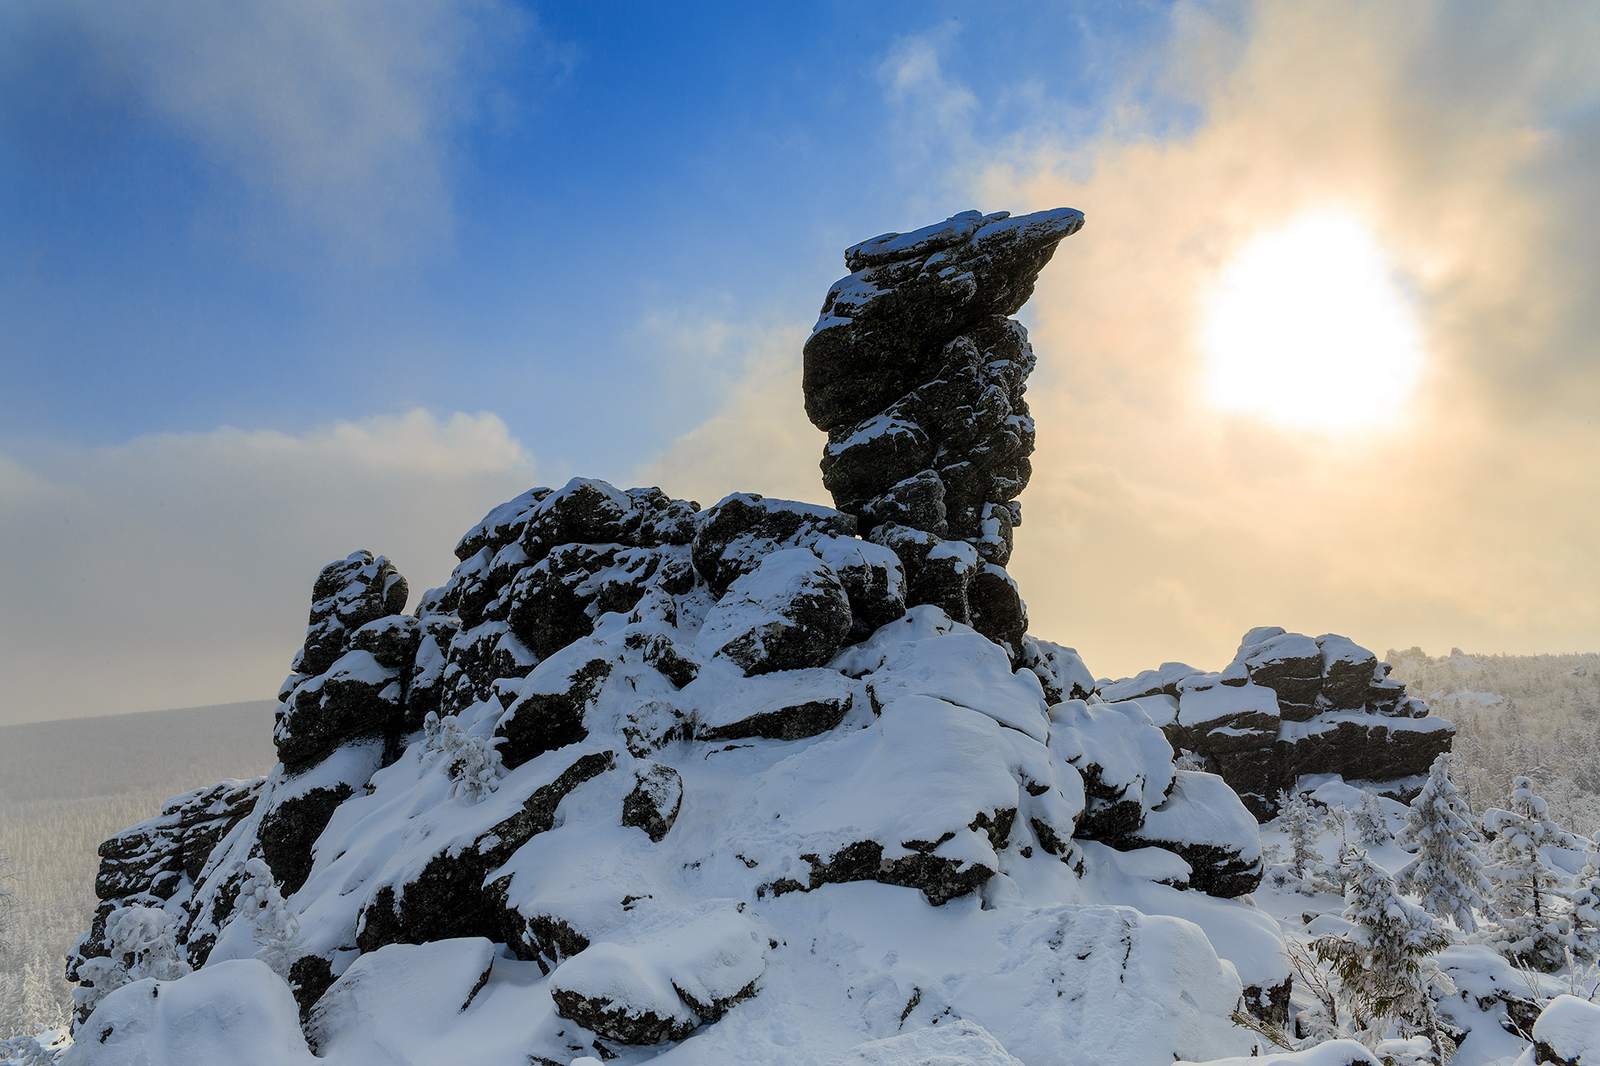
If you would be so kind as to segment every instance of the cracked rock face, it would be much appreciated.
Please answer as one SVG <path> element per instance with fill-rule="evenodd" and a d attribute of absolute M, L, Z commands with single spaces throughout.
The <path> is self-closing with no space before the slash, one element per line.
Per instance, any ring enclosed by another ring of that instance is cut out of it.
<path fill-rule="evenodd" d="M 895 550 L 907 567 L 912 603 L 933 603 L 1007 648 L 1014 661 L 1021 655 L 1027 617 L 1015 586 L 1003 570 L 1011 555 L 1013 530 L 1022 520 L 1018 497 L 1030 478 L 1035 427 L 1022 393 L 1035 359 L 1024 328 L 1011 318 L 1033 293 L 1035 280 L 1061 240 L 1081 228 L 1084 216 L 1073 209 L 1058 209 L 1018 217 L 969 211 L 911 233 L 882 235 L 846 250 L 847 275 L 831 288 L 803 355 L 806 414 L 830 436 L 822 461 L 823 478 L 840 511 L 856 517 L 860 534 Z M 975 555 L 940 551 L 941 542 L 966 542 Z"/>

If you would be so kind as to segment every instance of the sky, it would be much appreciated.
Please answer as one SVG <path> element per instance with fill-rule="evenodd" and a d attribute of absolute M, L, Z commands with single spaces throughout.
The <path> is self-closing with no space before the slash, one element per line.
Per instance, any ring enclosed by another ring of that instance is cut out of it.
<path fill-rule="evenodd" d="M 581 474 L 711 503 L 732 490 L 827 502 L 816 467 L 823 440 L 801 409 L 799 352 L 848 244 L 967 211 L 1081 209 L 1088 224 L 1061 246 L 1022 314 L 1040 361 L 1029 388 L 1040 439 L 1012 565 L 1038 636 L 1078 648 L 1096 676 L 1119 677 L 1174 659 L 1217 670 L 1253 625 L 1345 634 L 1368 647 L 1519 654 L 1600 650 L 1600 64 L 1600 9 L 1591 4 L 1274 2 L 699 5 L 367 0 L 18 0 L 0 7 L 0 676 L 0 723 L 270 698 L 301 639 L 316 570 L 359 547 L 390 555 L 417 593 L 447 578 L 457 537 L 501 499 Z"/>

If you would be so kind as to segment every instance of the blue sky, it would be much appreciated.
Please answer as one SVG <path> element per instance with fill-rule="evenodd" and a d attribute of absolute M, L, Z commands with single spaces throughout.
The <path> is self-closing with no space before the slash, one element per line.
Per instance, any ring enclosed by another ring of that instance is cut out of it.
<path fill-rule="evenodd" d="M 1180 0 L 1174 3 L 564 4 L 492 0 L 19 0 L 0 6 L 0 674 L 0 722 L 269 698 L 302 636 L 309 586 L 319 566 L 360 546 L 391 555 L 417 591 L 446 579 L 456 538 L 494 503 L 580 473 L 711 502 L 736 489 L 825 502 L 798 386 L 799 349 L 849 244 L 968 210 L 1083 209 L 1089 224 L 1061 247 L 1023 315 L 1040 360 L 1029 390 L 1040 439 L 1013 564 L 1038 635 L 1078 647 L 1097 675 L 1117 677 L 1174 658 L 1217 669 L 1253 625 L 1345 633 L 1365 645 L 1526 653 L 1600 648 L 1600 250 L 1600 9 L 1584 0 L 1505 5 L 1437 0 Z M 1335 219 L 1382 276 L 1322 280 L 1320 252 L 1303 248 L 1289 285 L 1317 320 L 1319 292 L 1393 290 L 1421 339 L 1421 370 L 1402 388 L 1285 326 L 1253 346 L 1299 376 L 1262 413 L 1212 396 L 1205 333 L 1230 265 L 1308 219 Z M 1327 404 L 1386 390 L 1382 421 L 1345 420 Z M 1301 402 L 1323 403 L 1320 430 L 1289 417 Z"/>
<path fill-rule="evenodd" d="M 262 138 L 246 113 L 232 129 L 203 128 L 162 96 L 177 92 L 105 39 L 122 28 L 104 16 L 72 17 L 73 8 L 11 6 L 1 165 L 6 254 L 0 294 L 4 445 L 15 453 L 53 444 L 113 444 L 148 432 L 270 427 L 287 431 L 415 407 L 496 411 L 523 444 L 547 460 L 615 468 L 663 447 L 714 409 L 735 366 L 732 352 L 682 353 L 669 325 L 706 314 L 720 320 L 805 319 L 838 271 L 843 244 L 970 206 L 970 196 L 939 166 L 940 132 L 904 128 L 885 66 L 922 41 L 981 102 L 974 137 L 994 144 L 1043 122 L 1089 129 L 1127 76 L 1115 59 L 1138 51 L 1166 26 L 1158 5 L 680 5 L 638 4 L 465 5 L 444 18 L 465 49 L 400 121 L 427 125 L 395 150 L 419 155 L 433 174 L 420 180 L 381 157 L 363 170 L 354 197 L 380 204 L 373 218 L 327 217 L 302 201 L 322 198 L 338 164 L 309 160 L 298 174 L 271 174 L 290 155 L 233 143 Z M 372 114 L 313 114 L 323 128 L 286 132 L 315 153 L 341 150 L 318 142 L 350 121 L 384 121 L 383 101 L 352 101 Z M 315 71 L 326 107 L 350 106 L 335 73 Z M 607 387 L 601 408 L 572 401 L 600 381 Z"/>

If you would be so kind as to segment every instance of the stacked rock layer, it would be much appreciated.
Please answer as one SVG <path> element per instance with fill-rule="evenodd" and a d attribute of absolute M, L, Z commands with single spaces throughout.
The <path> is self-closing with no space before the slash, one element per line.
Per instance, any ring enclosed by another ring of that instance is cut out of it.
<path fill-rule="evenodd" d="M 1278 814 L 1280 793 L 1294 788 L 1303 776 L 1337 774 L 1349 781 L 1363 782 L 1394 798 L 1408 801 L 1417 793 L 1436 755 L 1451 749 L 1455 728 L 1447 721 L 1429 716 L 1425 702 L 1407 695 L 1404 684 L 1389 677 L 1390 665 L 1347 638 L 1331 633 L 1314 638 L 1275 627 L 1258 627 L 1245 635 L 1233 661 L 1221 671 L 1206 672 L 1176 661 L 1116 682 L 1100 681 L 1098 691 L 1108 701 L 1139 701 L 1177 749 L 1192 752 L 1224 778 L 1262 822 Z"/>
<path fill-rule="evenodd" d="M 862 535 L 892 548 L 907 566 L 912 603 L 933 603 L 1019 656 L 1028 621 L 1019 593 L 1005 570 L 1022 510 L 1017 499 L 1030 479 L 1035 428 L 1023 394 L 1035 360 L 1025 329 L 1011 317 L 1024 305 L 1059 242 L 1082 227 L 1083 215 L 1068 208 L 1015 217 L 969 211 L 918 231 L 882 235 L 847 249 L 846 264 L 852 273 L 832 285 L 803 354 L 806 414 L 830 436 L 822 462 L 823 478 L 839 509 L 858 518 Z"/>

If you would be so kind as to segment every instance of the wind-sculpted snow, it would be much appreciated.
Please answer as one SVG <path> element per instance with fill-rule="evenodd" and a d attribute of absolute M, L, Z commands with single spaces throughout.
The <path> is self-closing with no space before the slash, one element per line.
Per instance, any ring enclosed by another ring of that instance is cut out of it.
<path fill-rule="evenodd" d="M 229 1061 L 513 1064 L 955 1063 L 1116 1066 L 1250 1055 L 1258 1042 L 1232 1019 L 1240 1007 L 1275 1025 L 1287 1020 L 1289 974 L 1276 924 L 1249 901 L 1264 869 L 1260 838 L 1230 758 L 1280 752 L 1291 724 L 1310 751 L 1359 711 L 1399 730 L 1419 709 L 1351 642 L 1257 630 L 1221 675 L 1174 664 L 1121 683 L 1097 682 L 1075 650 L 1028 635 L 1022 601 L 1006 570 L 1034 436 L 1022 391 L 1035 357 L 1013 315 L 1080 214 L 1064 209 L 1015 218 L 974 213 L 853 247 L 805 352 L 806 410 L 831 435 L 823 471 L 839 509 L 736 491 L 712 506 L 587 478 L 529 491 L 494 509 L 456 545 L 457 568 L 404 616 L 405 581 L 385 558 L 360 551 L 323 569 L 275 731 L 281 761 L 263 781 L 186 799 L 167 821 L 130 830 L 105 855 L 109 907 L 153 901 L 192 975 L 116 986 L 80 1024 L 74 1062 L 213 1062 L 229 1043 L 248 1047 Z M 103 948 L 104 920 L 80 945 L 79 962 Z"/>

